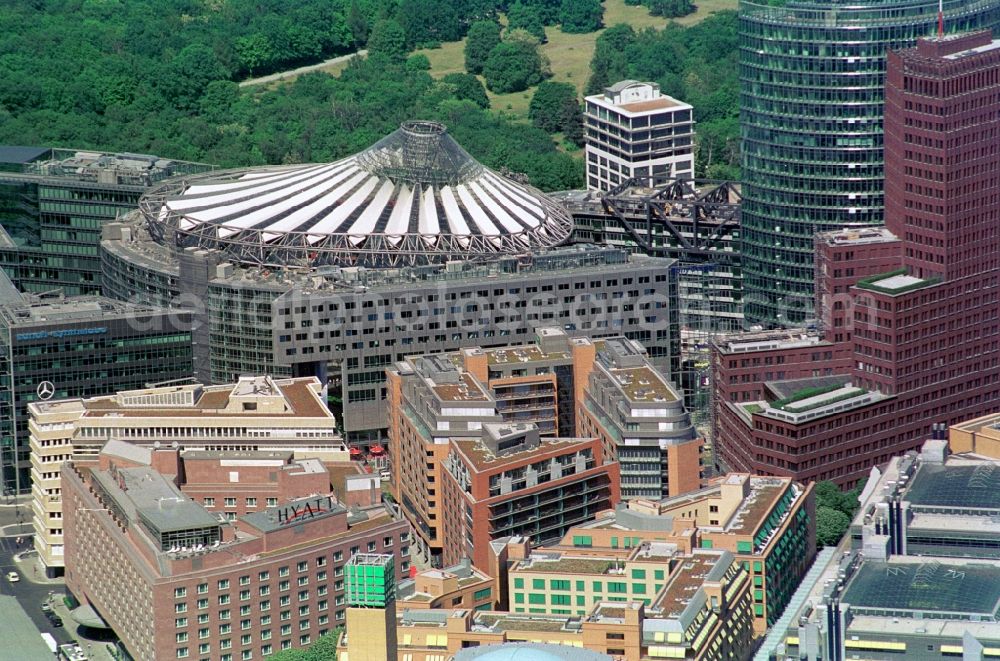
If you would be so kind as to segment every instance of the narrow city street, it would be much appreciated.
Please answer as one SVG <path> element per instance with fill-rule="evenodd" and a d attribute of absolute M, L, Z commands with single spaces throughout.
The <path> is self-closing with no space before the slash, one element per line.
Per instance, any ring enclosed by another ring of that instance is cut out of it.
<path fill-rule="evenodd" d="M 64 603 L 65 587 L 61 580 L 46 579 L 36 557 L 31 550 L 31 536 L 20 537 L 20 545 L 16 536 L 2 536 L 0 540 L 0 594 L 13 596 L 40 633 L 46 632 L 52 635 L 59 645 L 77 643 L 88 659 L 94 661 L 110 661 L 114 658 L 111 652 L 113 634 L 109 631 L 90 629 L 78 625 L 70 615 L 68 606 Z M 42 608 L 45 604 L 63 621 L 63 626 L 54 626 Z M 19 580 L 15 582 L 8 581 L 7 574 L 12 571 L 18 572 Z M 26 551 L 27 555 L 15 559 L 16 555 Z"/>
<path fill-rule="evenodd" d="M 53 627 L 40 607 L 49 600 L 50 594 L 63 593 L 63 588 L 59 585 L 32 582 L 25 574 L 21 565 L 15 563 L 13 555 L 28 548 L 28 538 L 23 538 L 21 546 L 18 550 L 15 537 L 0 537 L 0 594 L 13 595 L 40 632 L 49 632 L 59 644 L 74 642 L 66 627 L 73 625 L 70 621 L 63 627 Z M 17 571 L 20 577 L 18 582 L 12 583 L 5 578 L 10 571 Z"/>

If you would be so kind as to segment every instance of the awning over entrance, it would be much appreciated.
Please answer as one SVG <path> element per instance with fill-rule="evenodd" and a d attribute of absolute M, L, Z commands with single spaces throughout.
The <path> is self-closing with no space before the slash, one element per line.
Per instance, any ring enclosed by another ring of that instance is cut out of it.
<path fill-rule="evenodd" d="M 74 621 L 84 626 L 96 629 L 109 629 L 112 627 L 103 620 L 99 614 L 89 605 L 82 605 L 70 611 L 70 615 Z"/>

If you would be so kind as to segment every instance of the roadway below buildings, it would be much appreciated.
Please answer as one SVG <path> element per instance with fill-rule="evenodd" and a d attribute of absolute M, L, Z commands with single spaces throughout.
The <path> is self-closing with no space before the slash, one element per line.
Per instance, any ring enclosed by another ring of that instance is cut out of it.
<path fill-rule="evenodd" d="M 32 517 L 31 502 L 30 496 L 22 496 L 15 498 L 6 496 L 0 504 L 0 530 L 12 529 L 12 532 L 0 532 L 0 536 L 15 536 L 26 533 L 13 531 L 13 528 L 20 525 L 27 525 L 30 529 Z M 30 534 L 30 530 L 26 531 Z"/>
<path fill-rule="evenodd" d="M 32 622 L 40 632 L 50 633 L 59 644 L 72 643 L 73 639 L 66 626 L 60 627 L 53 626 L 42 610 L 42 604 L 49 602 L 57 593 L 62 593 L 62 586 L 48 583 L 34 582 L 25 575 L 23 563 L 15 562 L 13 555 L 30 547 L 30 538 L 24 538 L 19 548 L 15 537 L 0 537 L 0 594 L 11 595 L 15 597 Z M 12 583 L 5 578 L 10 571 L 17 571 L 20 577 L 19 581 Z M 73 627 L 72 620 L 66 625 Z"/>
<path fill-rule="evenodd" d="M 333 58 L 311 65 L 304 66 L 255 78 L 249 79 L 239 82 L 239 86 L 243 87 L 259 85 L 280 81 L 289 78 L 293 78 L 303 74 L 324 69 L 324 68 L 343 63 L 356 56 L 363 56 L 367 54 L 367 50 L 363 49 L 362 50 Z"/>
<path fill-rule="evenodd" d="M 63 580 L 46 578 L 38 560 L 37 553 L 32 550 L 32 540 L 30 536 L 22 537 L 19 545 L 15 536 L 1 536 L 0 541 L 0 594 L 13 596 L 40 633 L 50 633 L 59 645 L 77 643 L 89 661 L 113 661 L 112 649 L 114 637 L 112 632 L 85 628 L 75 622 L 70 615 L 70 608 L 64 603 L 65 587 Z M 63 626 L 54 626 L 43 609 L 43 605 L 47 606 L 63 621 Z M 18 582 L 9 582 L 6 574 L 15 570 L 19 576 Z M 5 658 L 0 650 L 0 658 Z"/>
<path fill-rule="evenodd" d="M 0 526 L 0 537 L 10 537 L 27 536 L 33 534 L 33 526 L 29 521 L 24 523 L 14 523 Z"/>

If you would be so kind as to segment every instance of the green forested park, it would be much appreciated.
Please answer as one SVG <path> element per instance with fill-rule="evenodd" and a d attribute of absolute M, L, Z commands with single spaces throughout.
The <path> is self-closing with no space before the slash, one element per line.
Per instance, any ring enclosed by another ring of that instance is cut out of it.
<path fill-rule="evenodd" d="M 506 3 L 488 0 L 29 0 L 5 4 L 0 26 L 0 143 L 73 147 L 148 153 L 227 166 L 331 160 L 364 148 L 411 117 L 441 120 L 470 152 L 487 165 L 526 174 L 536 186 L 552 190 L 583 185 L 580 159 L 563 151 L 574 142 L 562 139 L 566 106 L 540 102 L 531 121 L 488 106 L 485 78 L 464 72 L 436 75 L 425 56 L 409 56 L 412 50 L 462 38 L 476 22 L 495 22 L 503 39 L 472 58 L 501 86 L 537 85 L 548 74 L 546 57 L 540 56 L 538 69 L 523 73 L 502 70 L 505 64 L 528 65 L 524 44 L 505 24 Z M 695 104 L 701 129 L 713 138 L 707 168 L 735 166 L 735 129 L 735 74 L 719 70 L 735 61 L 735 17 L 722 12 L 694 26 L 642 30 L 625 36 L 624 51 L 595 53 L 593 82 L 617 74 L 660 81 L 666 91 Z M 276 85 L 239 87 L 238 80 L 318 62 L 366 47 L 371 51 L 335 75 L 316 71 Z M 529 20 L 553 26 L 562 17 L 594 16 L 593 2 L 575 14 L 572 0 L 518 0 L 518 8 Z M 538 117 L 538 107 L 558 110 L 560 118 Z M 670 59 L 654 53 L 661 47 L 669 48 Z M 594 23 L 579 19 L 573 30 Z"/>

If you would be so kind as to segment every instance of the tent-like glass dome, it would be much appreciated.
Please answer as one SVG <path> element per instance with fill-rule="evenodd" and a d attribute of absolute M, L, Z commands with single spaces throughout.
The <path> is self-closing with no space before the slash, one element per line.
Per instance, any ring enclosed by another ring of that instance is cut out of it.
<path fill-rule="evenodd" d="M 563 243 L 572 231 L 572 218 L 564 208 L 542 192 L 482 166 L 448 135 L 444 126 L 433 122 L 411 121 L 362 152 L 333 163 L 228 170 L 170 180 L 145 195 L 139 205 L 155 240 L 222 251 L 239 264 L 287 266 L 353 265 L 388 266 L 434 263 L 457 258 L 520 253 Z"/>

